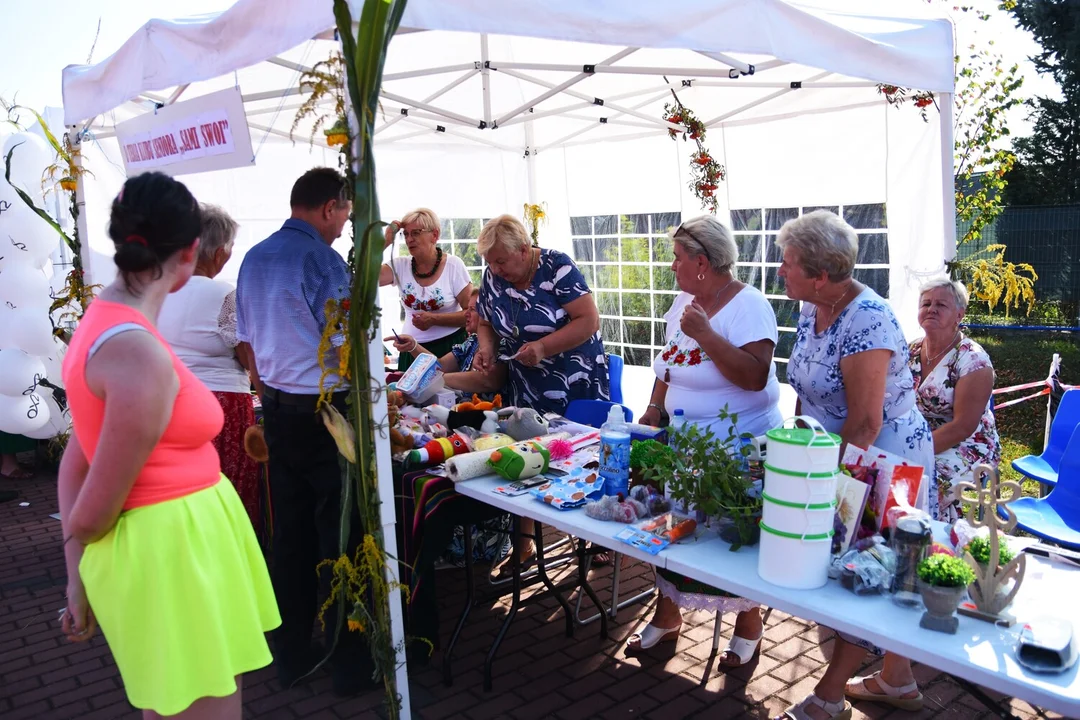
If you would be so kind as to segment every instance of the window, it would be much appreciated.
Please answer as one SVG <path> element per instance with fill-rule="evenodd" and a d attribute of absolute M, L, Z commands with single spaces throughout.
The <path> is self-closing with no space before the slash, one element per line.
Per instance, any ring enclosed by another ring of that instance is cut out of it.
<path fill-rule="evenodd" d="M 782 256 L 775 242 L 776 235 L 786 221 L 816 210 L 823 209 L 841 215 L 859 234 L 859 248 L 854 277 L 887 299 L 889 291 L 889 257 L 886 209 L 884 204 L 860 204 L 862 205 L 737 209 L 731 211 L 732 230 L 739 252 L 736 271 L 738 279 L 762 290 L 775 310 L 779 331 L 779 340 L 774 356 L 777 363 L 777 374 L 781 382 L 786 382 L 786 364 L 793 346 L 800 303 L 786 298 L 782 279 L 777 275 Z"/>
<path fill-rule="evenodd" d="M 445 253 L 460 257 L 468 270 L 474 287 L 479 288 L 485 264 L 477 249 L 477 241 L 479 233 L 488 219 L 448 219 L 442 218 L 440 238 L 438 245 Z M 398 255 L 403 257 L 408 255 L 408 249 L 403 241 L 398 239 Z"/>
<path fill-rule="evenodd" d="M 670 266 L 673 258 L 667 231 L 681 222 L 681 213 L 672 212 L 628 215 L 581 216 L 571 218 L 572 253 L 575 261 L 593 292 L 599 310 L 602 335 L 607 352 L 622 356 L 628 365 L 650 366 L 655 355 L 662 348 L 665 338 L 664 316 L 679 292 Z"/>

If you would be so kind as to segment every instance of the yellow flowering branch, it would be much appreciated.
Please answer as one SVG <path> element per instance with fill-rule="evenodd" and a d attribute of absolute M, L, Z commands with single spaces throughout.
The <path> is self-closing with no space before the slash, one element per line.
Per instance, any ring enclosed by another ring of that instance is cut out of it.
<path fill-rule="evenodd" d="M 538 241 L 539 225 L 547 223 L 546 203 L 536 204 L 525 203 L 523 219 L 525 224 L 530 230 L 530 236 L 534 247 L 539 247 Z"/>

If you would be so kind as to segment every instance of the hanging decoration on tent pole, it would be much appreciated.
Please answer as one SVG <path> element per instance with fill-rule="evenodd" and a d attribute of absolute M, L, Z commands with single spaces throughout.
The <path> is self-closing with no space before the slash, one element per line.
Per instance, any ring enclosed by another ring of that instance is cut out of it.
<path fill-rule="evenodd" d="M 524 223 L 529 229 L 533 247 L 539 247 L 538 239 L 539 227 L 547 223 L 546 203 L 534 204 L 525 203 L 523 217 Z"/>
<path fill-rule="evenodd" d="M 684 126 L 683 133 L 669 127 L 668 132 L 670 139 L 677 139 L 681 133 L 684 142 L 688 138 L 696 143 L 697 150 L 691 157 L 690 169 L 691 173 L 690 188 L 702 203 L 702 207 L 715 214 L 718 208 L 717 189 L 726 176 L 726 169 L 712 157 L 705 146 L 706 128 L 693 112 L 682 103 L 672 88 L 673 103 L 665 103 L 663 119 L 667 122 Z"/>
<path fill-rule="evenodd" d="M 906 103 L 911 103 L 919 110 L 924 121 L 928 121 L 927 108 L 932 105 L 936 106 L 936 100 L 933 93 L 929 91 L 916 90 L 885 84 L 878 84 L 877 89 L 879 94 L 883 95 L 887 103 L 897 107 Z"/>
<path fill-rule="evenodd" d="M 330 148 L 344 146 L 349 140 L 348 125 L 346 121 L 345 83 L 346 65 L 342 53 L 334 51 L 326 60 L 317 62 L 300 76 L 299 86 L 300 92 L 309 94 L 297 111 L 290 129 L 290 139 L 304 120 L 313 119 L 313 124 L 310 136 L 310 144 L 314 144 L 314 139 L 321 129 Z M 334 109 L 327 113 L 327 107 L 332 100 Z"/>

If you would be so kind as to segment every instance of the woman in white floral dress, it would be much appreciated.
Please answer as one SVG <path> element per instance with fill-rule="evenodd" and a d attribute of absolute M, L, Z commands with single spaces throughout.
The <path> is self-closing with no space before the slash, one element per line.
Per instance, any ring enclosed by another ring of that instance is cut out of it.
<path fill-rule="evenodd" d="M 926 283 L 920 290 L 919 321 L 926 337 L 911 343 L 909 365 L 915 382 L 917 406 L 930 425 L 934 441 L 939 520 L 952 523 L 960 516 L 959 498 L 954 497 L 953 489 L 956 484 L 970 479 L 972 467 L 979 463 L 997 464 L 1000 460 L 1000 444 L 992 407 L 992 393 L 995 375 L 989 356 L 979 344 L 962 334 L 959 327 L 968 305 L 968 292 L 962 284 L 943 277 Z"/>

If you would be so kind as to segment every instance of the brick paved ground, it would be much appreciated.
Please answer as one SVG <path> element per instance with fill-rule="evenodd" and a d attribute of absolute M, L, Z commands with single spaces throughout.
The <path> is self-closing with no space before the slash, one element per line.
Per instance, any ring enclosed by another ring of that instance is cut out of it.
<path fill-rule="evenodd" d="M 427 720 L 447 718 L 537 718 L 646 717 L 667 720 L 688 717 L 728 718 L 769 717 L 810 691 L 823 670 L 831 648 L 831 631 L 779 613 L 772 613 L 758 661 L 726 674 L 709 664 L 713 618 L 705 613 L 692 613 L 679 641 L 664 652 L 638 659 L 623 657 L 622 642 L 648 619 L 648 605 L 622 610 L 608 640 L 600 641 L 596 624 L 577 630 L 574 640 L 565 638 L 562 612 L 551 597 L 528 606 L 516 620 L 497 660 L 494 692 L 484 693 L 481 686 L 482 663 L 492 638 L 506 611 L 506 603 L 493 601 L 478 606 L 455 653 L 455 680 L 452 687 L 443 686 L 438 653 L 428 667 L 410 668 L 413 716 Z M 128 704 L 108 649 L 100 635 L 90 644 L 70 645 L 61 638 L 56 621 L 66 581 L 60 543 L 60 523 L 47 516 L 57 511 L 54 478 L 45 477 L 16 484 L 24 497 L 0 506 L 0 718 L 7 720 L 97 720 L 140 717 Z M 378 692 L 345 700 L 332 695 L 329 676 L 319 675 L 301 687 L 282 691 L 269 668 L 248 675 L 244 681 L 245 717 L 263 719 L 376 718 L 382 697 Z M 995 717 L 947 676 L 918 665 L 915 672 L 928 701 L 922 713 L 910 714 L 864 703 L 855 707 L 854 719 L 905 718 L 975 719 Z M 464 579 L 459 569 L 439 572 L 444 628 L 457 616 L 464 598 Z M 623 596 L 652 583 L 651 571 L 636 564 L 624 571 Z M 1012 700 L 1013 711 L 1022 718 L 1047 717 L 1025 703 Z M 602 574 L 594 573 L 595 587 L 602 587 Z M 730 625 L 725 623 L 724 637 L 730 636 Z"/>

